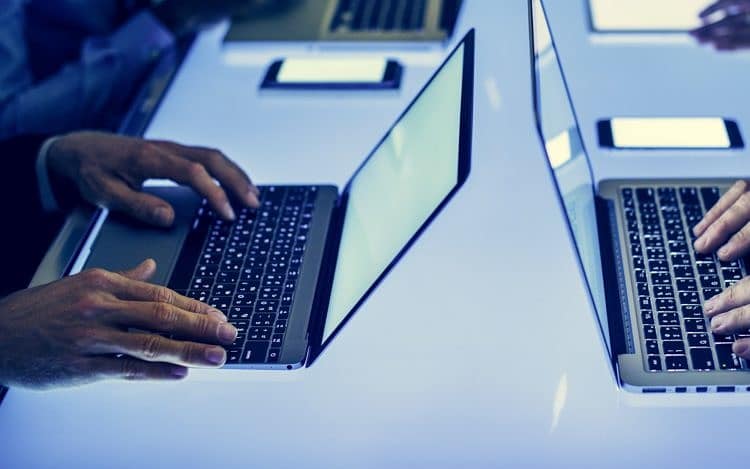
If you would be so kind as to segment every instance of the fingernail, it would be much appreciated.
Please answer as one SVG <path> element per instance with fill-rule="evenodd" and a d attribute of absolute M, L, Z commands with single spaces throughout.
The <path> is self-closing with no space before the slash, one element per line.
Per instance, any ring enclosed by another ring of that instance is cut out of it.
<path fill-rule="evenodd" d="M 226 218 L 232 221 L 236 220 L 236 216 L 234 211 L 229 203 L 227 203 L 229 202 L 225 203 L 222 209 L 223 212 L 225 217 Z"/>
<path fill-rule="evenodd" d="M 224 349 L 220 347 L 211 347 L 205 350 L 205 356 L 207 361 L 213 364 L 220 365 L 224 363 L 226 357 L 226 353 Z"/>
<path fill-rule="evenodd" d="M 250 185 L 249 188 L 249 192 L 255 195 L 256 197 L 260 195 L 260 190 L 254 185 Z"/>
<path fill-rule="evenodd" d="M 219 326 L 218 332 L 218 336 L 221 341 L 228 343 L 230 343 L 234 341 L 236 337 L 238 332 L 235 327 L 228 323 L 224 323 Z"/>
<path fill-rule="evenodd" d="M 209 309 L 207 314 L 210 316 L 223 322 L 227 322 L 227 318 L 221 311 L 211 308 L 213 309 Z"/>
<path fill-rule="evenodd" d="M 188 369 L 184 367 L 173 367 L 171 371 L 172 376 L 173 376 L 177 378 L 184 378 L 188 373 Z"/>
<path fill-rule="evenodd" d="M 701 250 L 704 248 L 706 243 L 705 239 L 701 237 L 696 240 L 694 244 L 695 249 L 700 251 Z"/>
<path fill-rule="evenodd" d="M 694 226 L 693 231 L 694 234 L 697 235 L 702 231 L 702 229 L 704 222 L 699 222 L 698 224 Z"/>
<path fill-rule="evenodd" d="M 169 224 L 172 222 L 170 212 L 166 207 L 157 207 L 153 213 L 156 220 L 163 224 Z"/>
<path fill-rule="evenodd" d="M 723 247 L 719 249 L 718 254 L 720 257 L 724 258 L 728 257 L 730 253 L 728 248 L 727 247 Z"/>
<path fill-rule="evenodd" d="M 725 325 L 725 319 L 723 315 L 719 316 L 715 316 L 711 321 L 711 328 L 713 332 L 721 332 Z"/>
<path fill-rule="evenodd" d="M 706 301 L 704 305 L 704 314 L 708 314 L 712 313 L 715 308 L 717 302 L 713 299 Z"/>
<path fill-rule="evenodd" d="M 743 341 L 739 341 L 734 343 L 733 348 L 734 353 L 738 355 L 745 356 L 747 353 L 750 346 L 747 342 Z"/>
<path fill-rule="evenodd" d="M 246 198 L 246 202 L 249 206 L 257 208 L 260 204 L 259 203 L 258 194 L 251 190 L 247 193 Z"/>

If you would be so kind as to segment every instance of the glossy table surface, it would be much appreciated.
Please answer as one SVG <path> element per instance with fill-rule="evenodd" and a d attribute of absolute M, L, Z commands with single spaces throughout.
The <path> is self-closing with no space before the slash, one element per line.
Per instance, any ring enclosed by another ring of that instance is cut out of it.
<path fill-rule="evenodd" d="M 617 388 L 587 297 L 534 127 L 531 96 L 527 5 L 525 0 L 467 0 L 456 37 L 471 26 L 477 28 L 477 65 L 473 170 L 466 185 L 312 367 L 293 372 L 195 371 L 185 381 L 170 384 L 106 382 L 79 388 L 45 392 L 11 390 L 0 409 L 0 467 L 415 467 L 551 466 L 590 467 L 670 467 L 687 461 L 691 467 L 745 464 L 746 456 L 734 447 L 742 445 L 743 425 L 750 416 L 750 395 L 635 395 Z M 402 89 L 397 92 L 259 92 L 257 86 L 270 59 L 293 54 L 351 53 L 347 48 L 309 45 L 245 46 L 221 50 L 222 26 L 199 38 L 147 135 L 219 147 L 246 167 L 257 182 L 332 182 L 341 186 L 440 61 L 447 48 L 368 48 L 367 53 L 399 57 L 407 68 Z M 590 35 L 584 2 L 547 1 L 550 20 L 597 177 L 652 175 L 740 176 L 749 173 L 746 152 L 678 153 L 608 152 L 597 149 L 594 123 L 598 118 L 619 115 L 716 115 L 737 118 L 744 136 L 750 135 L 750 111 L 745 97 L 749 54 L 720 54 L 698 46 L 682 35 Z"/>

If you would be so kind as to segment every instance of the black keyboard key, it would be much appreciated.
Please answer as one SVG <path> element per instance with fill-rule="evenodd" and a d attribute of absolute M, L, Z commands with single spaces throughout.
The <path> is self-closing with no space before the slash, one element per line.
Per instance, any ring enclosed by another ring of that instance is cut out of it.
<path fill-rule="evenodd" d="M 741 362 L 738 356 L 733 353 L 731 344 L 717 344 L 715 347 L 719 369 L 724 370 L 734 370 L 741 369 Z"/>
<path fill-rule="evenodd" d="M 686 239 L 684 232 L 680 229 L 679 230 L 675 229 L 671 229 L 673 230 L 666 230 L 666 236 L 668 240 L 673 241 L 685 241 Z"/>
<path fill-rule="evenodd" d="M 644 259 L 640 256 L 636 256 L 638 257 L 633 257 L 632 260 L 633 269 L 645 269 Z"/>
<path fill-rule="evenodd" d="M 650 260 L 659 260 L 666 259 L 666 250 L 662 248 L 646 248 L 646 258 Z M 633 255 L 640 255 L 640 246 L 632 246 L 631 250 L 638 248 L 638 253 L 633 252 Z"/>
<path fill-rule="evenodd" d="M 650 275 L 651 283 L 655 285 L 667 284 L 671 285 L 672 282 L 670 274 L 667 272 L 655 272 Z"/>
<path fill-rule="evenodd" d="M 702 333 L 688 333 L 687 335 L 689 347 L 709 347 L 710 345 L 708 334 Z"/>
<path fill-rule="evenodd" d="M 742 277 L 741 270 L 737 268 L 725 268 L 727 269 L 722 269 L 722 274 L 725 280 L 740 280 Z"/>
<path fill-rule="evenodd" d="M 648 355 L 659 355 L 659 348 L 658 341 L 656 340 L 646 340 L 646 351 Z"/>
<path fill-rule="evenodd" d="M 652 312 L 650 311 L 642 311 L 641 314 L 642 324 L 646 325 L 649 324 L 654 324 L 654 317 Z"/>
<path fill-rule="evenodd" d="M 717 271 L 716 265 L 714 263 L 698 262 L 696 266 L 699 275 L 716 275 Z"/>
<path fill-rule="evenodd" d="M 643 335 L 645 339 L 656 339 L 657 337 L 655 326 L 651 325 L 644 325 L 643 328 Z"/>
<path fill-rule="evenodd" d="M 662 340 L 682 340 L 682 335 L 681 328 L 677 326 L 661 326 L 660 329 L 660 336 Z"/>
<path fill-rule="evenodd" d="M 719 200 L 720 196 L 720 190 L 716 187 L 704 187 L 699 190 L 703 199 L 705 210 L 707 211 Z"/>
<path fill-rule="evenodd" d="M 707 288 L 703 289 L 703 295 L 705 300 L 707 300 L 721 293 L 722 290 L 719 288 Z"/>
<path fill-rule="evenodd" d="M 738 269 L 740 268 L 739 261 L 735 260 L 731 260 L 729 261 L 719 261 L 720 266 L 723 268 L 734 268 Z"/>
<path fill-rule="evenodd" d="M 702 288 L 721 288 L 721 283 L 719 277 L 716 275 L 700 275 L 699 278 Z"/>
<path fill-rule="evenodd" d="M 245 349 L 243 350 L 242 363 L 264 363 L 266 359 L 266 354 L 270 344 L 266 341 L 248 341 L 245 345 Z"/>
<path fill-rule="evenodd" d="M 703 333 L 707 332 L 706 329 L 706 324 L 704 319 L 685 319 L 684 323 L 686 332 Z"/>
<path fill-rule="evenodd" d="M 694 278 L 693 270 L 691 266 L 676 266 L 673 270 L 674 276 L 678 278 Z"/>
<path fill-rule="evenodd" d="M 683 187 L 679 188 L 679 197 L 683 204 L 688 205 L 699 205 L 700 203 L 698 196 L 698 190 L 694 187 Z"/>
<path fill-rule="evenodd" d="M 701 371 L 705 371 L 714 370 L 715 366 L 712 352 L 710 348 L 692 348 L 690 352 L 693 368 L 695 370 Z"/>
<path fill-rule="evenodd" d="M 227 358 L 225 364 L 229 365 L 236 364 L 240 363 L 242 355 L 242 350 L 227 350 Z"/>
<path fill-rule="evenodd" d="M 702 318 L 704 317 L 703 313 L 702 306 L 698 305 L 682 305 L 681 310 L 683 318 Z"/>
<path fill-rule="evenodd" d="M 655 285 L 653 288 L 653 296 L 657 298 L 674 298 L 674 292 L 671 285 Z"/>
<path fill-rule="evenodd" d="M 677 279 L 676 283 L 678 291 L 697 291 L 697 285 L 694 279 L 687 279 L 681 278 L 683 279 Z"/>
<path fill-rule="evenodd" d="M 240 307 L 232 307 L 228 310 L 227 315 L 231 321 L 248 320 L 252 317 L 252 308 Z"/>
<path fill-rule="evenodd" d="M 647 360 L 648 368 L 649 371 L 661 371 L 662 369 L 661 358 L 658 356 L 648 356 Z"/>
<path fill-rule="evenodd" d="M 276 363 L 279 361 L 280 357 L 280 349 L 276 348 L 276 349 L 273 348 L 269 350 L 267 361 L 269 363 Z"/>
<path fill-rule="evenodd" d="M 659 298 L 655 300 L 656 310 L 660 312 L 666 311 L 667 312 L 673 311 L 677 311 L 676 306 L 675 299 Z"/>
<path fill-rule="evenodd" d="M 689 255 L 690 254 L 677 253 L 679 254 L 671 254 L 671 256 L 672 264 L 676 266 L 679 265 L 691 265 L 692 261 Z"/>
<path fill-rule="evenodd" d="M 718 344 L 721 343 L 725 343 L 730 344 L 735 341 L 734 340 L 734 336 L 732 335 L 720 334 L 712 334 L 713 336 L 714 343 Z"/>
<path fill-rule="evenodd" d="M 665 355 L 685 355 L 685 349 L 683 341 L 679 340 L 666 340 L 662 342 L 663 351 Z"/>
<path fill-rule="evenodd" d="M 635 192 L 636 198 L 639 204 L 655 203 L 654 190 L 651 188 L 637 188 Z"/>
<path fill-rule="evenodd" d="M 658 313 L 658 317 L 659 325 L 664 326 L 679 326 L 680 322 L 678 315 L 675 313 L 669 312 L 671 313 Z"/>
<path fill-rule="evenodd" d="M 700 304 L 701 302 L 700 298 L 697 292 L 689 291 L 678 292 L 680 303 L 683 304 Z"/>
<path fill-rule="evenodd" d="M 684 356 L 680 356 L 677 355 L 673 356 L 666 356 L 665 359 L 666 369 L 669 371 L 686 371 L 688 368 L 687 358 Z"/>

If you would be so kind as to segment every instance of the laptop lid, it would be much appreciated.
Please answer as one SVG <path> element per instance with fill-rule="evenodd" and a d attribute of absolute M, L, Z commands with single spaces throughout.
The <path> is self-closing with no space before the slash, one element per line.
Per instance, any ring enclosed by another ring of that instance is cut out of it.
<path fill-rule="evenodd" d="M 604 342 L 611 354 L 611 348 L 606 305 L 604 280 L 596 214 L 596 201 L 593 176 L 563 72 L 541 0 L 530 0 L 531 22 L 531 42 L 533 95 L 537 130 L 542 140 L 547 160 L 560 200 L 582 273 L 585 279 L 590 299 L 595 311 Z"/>
<path fill-rule="evenodd" d="M 456 47 L 372 151 L 345 186 L 341 198 L 340 231 L 335 255 L 325 257 L 333 274 L 332 283 L 311 338 L 312 352 L 310 362 L 320 353 L 426 228 L 468 177 L 470 164 L 472 124 L 474 54 L 474 31 L 470 30 Z"/>

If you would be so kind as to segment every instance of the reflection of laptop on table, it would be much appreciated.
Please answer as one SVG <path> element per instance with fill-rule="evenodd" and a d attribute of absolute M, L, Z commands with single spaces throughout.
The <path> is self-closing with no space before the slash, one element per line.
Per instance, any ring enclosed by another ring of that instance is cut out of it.
<path fill-rule="evenodd" d="M 449 38 L 452 34 L 462 0 L 272 0 L 262 7 L 250 11 L 246 18 L 234 20 L 225 40 L 230 42 L 235 41 L 309 41 L 313 40 L 332 41 L 439 41 Z"/>
<path fill-rule="evenodd" d="M 90 256 L 84 247 L 70 271 L 75 273 L 79 265 L 121 270 L 148 256 L 155 258 L 159 267 L 155 281 L 220 308 L 239 331 L 238 339 L 227 350 L 227 367 L 292 369 L 313 361 L 467 178 L 469 172 L 472 117 L 474 50 L 474 31 L 468 33 L 357 170 L 340 195 L 334 186 L 261 186 L 261 209 L 244 209 L 233 224 L 216 219 L 192 190 L 180 187 L 152 188 L 176 207 L 175 227 L 169 230 L 147 229 L 112 214 L 89 239 Z"/>
<path fill-rule="evenodd" d="M 691 246 L 694 240 L 691 229 L 732 182 L 724 180 L 606 180 L 595 186 L 576 118 L 540 0 L 531 0 L 533 40 L 532 60 L 537 124 L 596 314 L 617 375 L 624 388 L 646 392 L 750 391 L 750 376 L 747 363 L 732 353 L 732 342 L 739 337 L 750 337 L 750 334 L 713 335 L 701 310 L 704 301 L 746 275 L 744 262 L 719 262 L 715 256 L 696 254 Z"/>

